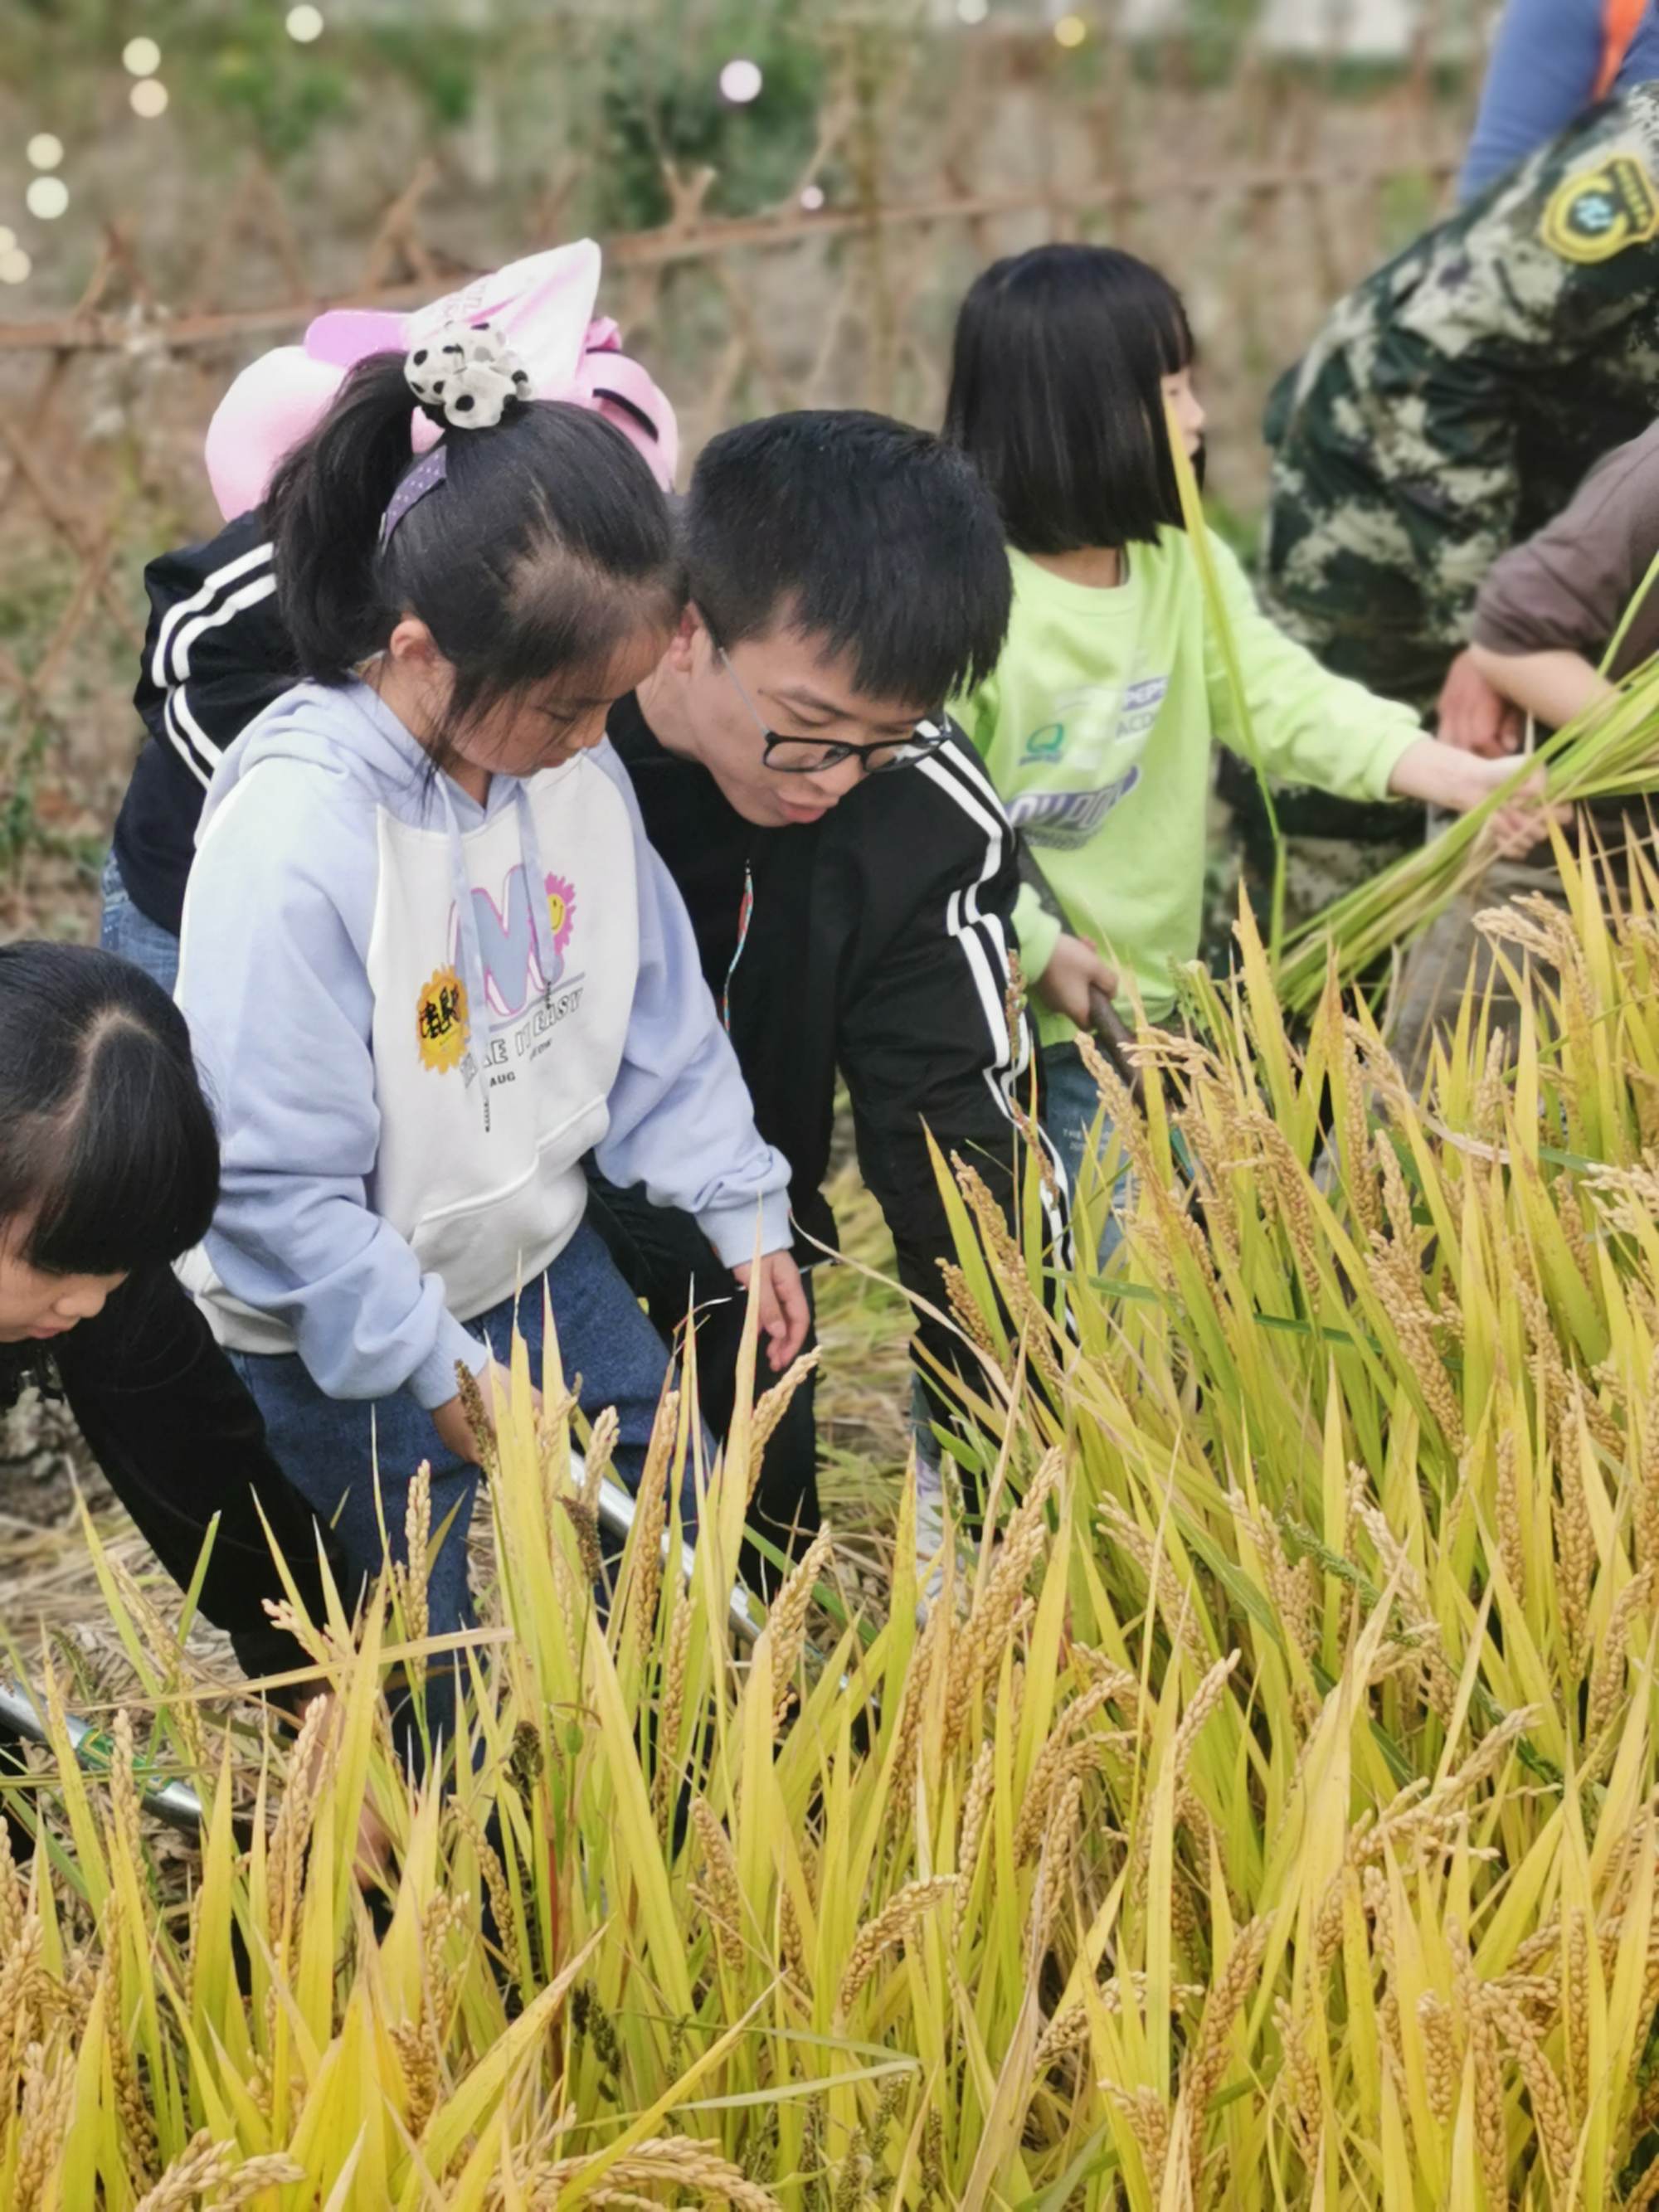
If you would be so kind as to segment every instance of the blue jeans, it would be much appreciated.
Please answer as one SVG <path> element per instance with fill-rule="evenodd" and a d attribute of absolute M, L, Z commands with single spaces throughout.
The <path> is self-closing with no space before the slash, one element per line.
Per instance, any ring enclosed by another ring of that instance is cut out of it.
<path fill-rule="evenodd" d="M 143 915 L 132 902 L 123 881 L 115 856 L 111 854 L 101 878 L 102 905 L 100 940 L 104 950 L 125 958 L 145 971 L 172 997 L 176 988 L 179 954 L 179 939 Z"/>
<path fill-rule="evenodd" d="M 299 1356 L 232 1352 L 230 1358 L 260 1407 L 276 1459 L 314 1510 L 336 1528 L 351 1577 L 368 1580 L 380 1573 L 384 1555 L 379 1516 L 384 1513 L 386 1547 L 398 1561 L 406 1559 L 405 1518 L 410 1483 L 423 1460 L 431 1466 L 431 1536 L 450 1523 L 429 1569 L 428 1585 L 428 1632 L 436 1637 L 469 1627 L 475 1620 L 468 1578 L 466 1539 L 481 1474 L 442 1446 L 428 1414 L 406 1390 L 375 1401 L 332 1399 L 318 1388 Z M 630 1490 L 637 1490 L 656 1410 L 669 1369 L 669 1356 L 592 1227 L 585 1221 L 543 1276 L 527 1284 L 516 1304 L 516 1327 L 527 1343 L 532 1376 L 540 1376 L 544 1289 L 554 1314 L 563 1372 L 581 1377 L 580 1407 L 589 1419 L 612 1405 L 620 1421 L 614 1468 Z M 453 1737 L 454 1674 L 465 1674 L 465 1661 L 453 1668 L 439 1661 L 429 1665 L 425 1712 L 431 1739 Z M 516 1302 L 508 1298 L 467 1324 L 503 1361 L 509 1356 Z M 687 1540 L 695 1534 L 688 1498 L 682 1498 Z"/>
<path fill-rule="evenodd" d="M 1094 1080 L 1075 1044 L 1068 1042 L 1043 1048 L 1042 1060 L 1045 1102 L 1042 1124 L 1060 1156 L 1074 1193 L 1081 1168 L 1091 1150 L 1090 1138 L 1097 1117 L 1099 1156 L 1103 1160 L 1114 1131 Z M 1102 1270 L 1122 1238 L 1117 1207 L 1128 1195 L 1127 1162 L 1121 1164 L 1110 1206 L 1101 1232 L 1097 1258 Z"/>

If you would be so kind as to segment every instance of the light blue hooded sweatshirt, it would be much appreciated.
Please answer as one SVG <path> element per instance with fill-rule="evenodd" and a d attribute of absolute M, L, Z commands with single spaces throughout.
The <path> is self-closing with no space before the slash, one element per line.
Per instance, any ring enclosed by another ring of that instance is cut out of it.
<path fill-rule="evenodd" d="M 185 907 L 179 994 L 219 1120 L 224 1158 L 221 1202 L 205 1246 L 182 1269 L 222 1341 L 249 1352 L 298 1352 L 319 1388 L 337 1399 L 374 1399 L 406 1386 L 428 1409 L 453 1396 L 457 1361 L 477 1372 L 488 1352 L 466 1324 L 536 1279 L 576 1231 L 586 1201 L 581 1158 L 592 1148 L 610 1180 L 691 1213 L 728 1267 L 763 1252 L 787 1248 L 787 1164 L 756 1132 L 750 1099 L 702 975 L 683 899 L 646 837 L 629 779 L 608 743 L 528 779 L 495 777 L 483 808 L 429 767 L 419 744 L 368 685 L 299 685 L 265 710 L 222 758 L 206 799 Z"/>

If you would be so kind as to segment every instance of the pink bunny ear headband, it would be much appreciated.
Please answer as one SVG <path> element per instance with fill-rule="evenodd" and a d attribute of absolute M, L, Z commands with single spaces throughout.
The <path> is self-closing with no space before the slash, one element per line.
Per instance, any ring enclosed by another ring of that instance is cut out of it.
<path fill-rule="evenodd" d="M 372 310 L 330 310 L 312 322 L 301 344 L 270 350 L 238 376 L 211 419 L 204 447 L 208 472 L 216 504 L 228 520 L 259 505 L 283 456 L 320 422 L 349 368 L 372 354 L 392 351 L 407 356 L 413 401 L 421 396 L 415 353 L 442 343 L 465 343 L 464 331 L 488 323 L 489 358 L 464 364 L 478 374 L 482 424 L 488 414 L 483 372 L 499 373 L 497 356 L 525 376 L 522 395 L 586 406 L 606 416 L 641 451 L 665 489 L 672 489 L 678 457 L 678 428 L 672 405 L 642 368 L 623 354 L 615 322 L 592 319 L 602 262 L 598 244 L 584 240 L 513 263 L 409 315 Z M 422 456 L 438 446 L 444 427 L 411 405 L 411 453 Z"/>

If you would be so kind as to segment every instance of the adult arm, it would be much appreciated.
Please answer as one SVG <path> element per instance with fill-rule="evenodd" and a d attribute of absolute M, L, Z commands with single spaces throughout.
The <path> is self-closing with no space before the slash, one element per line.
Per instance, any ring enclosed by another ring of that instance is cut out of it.
<path fill-rule="evenodd" d="M 1470 648 L 1474 666 L 1502 697 L 1549 731 L 1560 728 L 1613 693 L 1615 688 L 1599 674 L 1595 665 L 1583 656 L 1568 651 L 1516 654 L 1500 653 L 1476 645 Z M 1508 747 L 1514 750 L 1518 744 L 1517 732 Z"/>
<path fill-rule="evenodd" d="M 1548 728 L 1558 728 L 1611 691 L 1598 666 L 1659 555 L 1659 427 L 1608 454 L 1589 475 L 1566 507 L 1539 532 L 1497 562 L 1482 586 L 1474 611 L 1473 656 L 1476 665 L 1498 690 Z"/>
<path fill-rule="evenodd" d="M 205 1320 L 169 1271 L 157 1267 L 132 1279 L 114 1294 L 97 1319 L 82 1323 L 64 1339 L 57 1363 L 68 1403 L 95 1462 L 167 1571 L 181 1587 L 191 1583 L 215 1516 L 219 1518 L 198 1599 L 204 1618 L 229 1633 L 239 1662 L 250 1676 L 279 1673 L 310 1665 L 302 1647 L 271 1623 L 264 1607 L 287 1596 L 271 1548 L 283 1557 L 307 1616 L 319 1622 L 326 1617 L 319 1548 L 343 1587 L 342 1564 L 334 1540 L 287 1480 L 269 1449 L 258 1410 L 212 1336 Z"/>

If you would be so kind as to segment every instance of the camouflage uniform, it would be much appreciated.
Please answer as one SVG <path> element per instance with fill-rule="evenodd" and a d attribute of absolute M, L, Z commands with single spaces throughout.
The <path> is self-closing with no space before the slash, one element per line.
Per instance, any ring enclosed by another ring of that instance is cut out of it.
<path fill-rule="evenodd" d="M 1659 83 L 1644 83 L 1596 107 L 1481 198 L 1429 232 L 1337 304 L 1302 362 L 1279 380 L 1264 427 L 1274 452 L 1261 582 L 1263 609 L 1332 670 L 1428 714 L 1467 632 L 1477 590 L 1491 562 L 1559 512 L 1595 459 L 1648 427 L 1659 410 Z M 1421 839 L 1420 817 L 1404 830 L 1401 811 L 1292 790 L 1277 799 L 1297 921 Z M 1272 870 L 1261 804 L 1248 774 L 1224 775 L 1254 875 Z"/>

